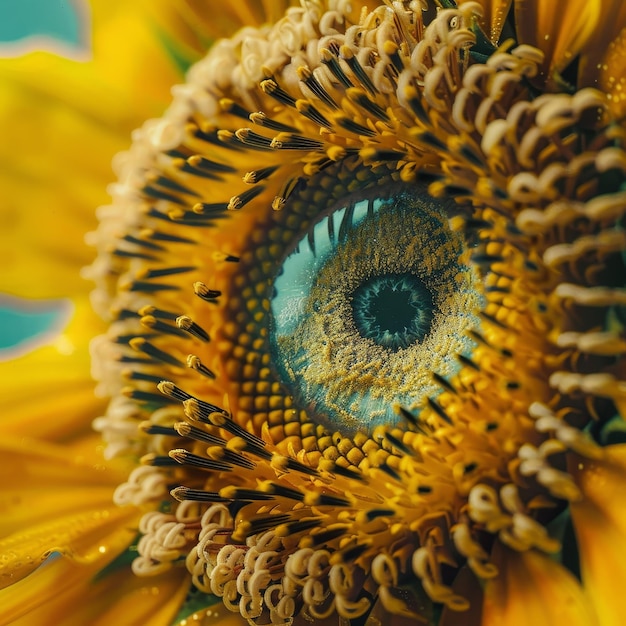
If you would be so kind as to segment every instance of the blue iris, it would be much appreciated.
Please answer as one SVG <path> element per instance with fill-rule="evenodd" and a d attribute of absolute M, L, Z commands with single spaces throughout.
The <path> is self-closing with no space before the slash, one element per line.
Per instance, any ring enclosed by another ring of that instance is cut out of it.
<path fill-rule="evenodd" d="M 446 378 L 459 370 L 459 355 L 468 356 L 475 347 L 467 332 L 479 324 L 477 313 L 483 303 L 477 271 L 462 261 L 468 248 L 462 236 L 449 228 L 448 220 L 457 209 L 452 203 L 435 201 L 424 192 L 413 190 L 382 197 L 346 201 L 342 207 L 320 217 L 303 235 L 285 259 L 275 280 L 271 308 L 272 321 L 270 329 L 272 360 L 281 380 L 288 386 L 297 403 L 316 420 L 342 432 L 370 431 L 379 424 L 400 424 L 399 405 L 419 411 L 426 400 L 442 391 L 433 374 Z"/>

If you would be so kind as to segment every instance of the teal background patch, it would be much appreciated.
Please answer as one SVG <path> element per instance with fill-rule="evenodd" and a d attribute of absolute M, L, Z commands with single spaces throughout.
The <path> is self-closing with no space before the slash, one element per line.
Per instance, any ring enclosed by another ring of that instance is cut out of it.
<path fill-rule="evenodd" d="M 84 48 L 87 37 L 85 21 L 86 9 L 82 15 L 78 8 L 80 5 L 78 1 L 46 0 L 0 0 L 0 49 L 3 44 L 11 44 L 33 36 L 45 37 L 76 48 Z M 11 298 L 4 298 L 0 293 L 0 351 L 17 346 L 31 339 L 35 339 L 60 323 L 65 309 L 57 303 L 49 303 L 36 308 L 23 306 Z"/>

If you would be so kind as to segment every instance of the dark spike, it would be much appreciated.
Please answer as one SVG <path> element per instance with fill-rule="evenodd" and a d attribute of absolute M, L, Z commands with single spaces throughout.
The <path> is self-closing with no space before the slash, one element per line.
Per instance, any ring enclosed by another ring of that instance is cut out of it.
<path fill-rule="evenodd" d="M 349 204 L 346 208 L 341 221 L 338 236 L 339 241 L 343 242 L 346 240 L 354 218 L 354 204 Z"/>
<path fill-rule="evenodd" d="M 303 83 L 310 89 L 312 93 L 329 107 L 333 109 L 339 109 L 338 105 L 332 97 L 326 90 L 322 84 L 318 81 L 313 72 L 308 67 L 302 66 L 297 69 L 297 73 L 299 80 Z"/>
<path fill-rule="evenodd" d="M 365 478 L 362 473 L 356 470 L 345 468 L 335 462 L 328 471 L 334 474 L 347 478 L 361 482 L 367 482 Z"/>
<path fill-rule="evenodd" d="M 447 379 L 433 371 L 432 376 L 435 382 L 448 391 L 456 395 L 458 393 L 456 389 Z"/>
<path fill-rule="evenodd" d="M 194 266 L 180 266 L 178 267 L 169 267 L 165 268 L 155 269 L 148 270 L 145 274 L 145 279 L 150 279 L 159 278 L 167 276 L 180 274 L 189 272 L 194 270 L 197 268 Z"/>
<path fill-rule="evenodd" d="M 193 369 L 201 374 L 206 377 L 212 379 L 216 379 L 215 373 L 207 367 L 201 362 L 200 358 L 195 355 L 191 354 L 187 356 L 187 361 L 186 363 L 189 368 Z"/>
<path fill-rule="evenodd" d="M 493 316 L 483 311 L 482 310 L 479 314 L 479 315 L 489 322 L 504 330 L 511 330 L 513 329 L 509 329 L 507 325 L 502 322 L 498 320 Z"/>
<path fill-rule="evenodd" d="M 400 406 L 399 409 L 401 414 L 405 420 L 419 432 L 427 436 L 430 434 L 425 426 L 418 417 L 412 413 L 404 407 Z"/>
<path fill-rule="evenodd" d="M 294 127 L 271 119 L 263 112 L 250 113 L 249 118 L 254 124 L 279 132 L 297 132 L 298 129 Z"/>
<path fill-rule="evenodd" d="M 260 82 L 260 86 L 263 92 L 276 100 L 280 103 L 290 107 L 295 107 L 296 100 L 289 94 L 281 88 L 275 80 L 271 79 L 266 79 Z"/>
<path fill-rule="evenodd" d="M 349 88 L 354 86 L 353 84 L 343 70 L 336 56 L 328 49 L 321 49 L 320 52 L 322 63 L 327 66 L 333 75 L 344 87 Z"/>
<path fill-rule="evenodd" d="M 312 121 L 318 125 L 326 128 L 332 131 L 332 125 L 328 120 L 316 107 L 306 100 L 296 100 L 296 108 L 302 116 Z"/>
<path fill-rule="evenodd" d="M 209 127 L 203 129 L 197 128 L 193 133 L 195 137 L 210 144 L 240 152 L 244 149 L 234 136 L 226 138 L 220 134 L 220 129 Z M 205 168 L 206 163 L 202 160 L 201 164 L 196 165 L 196 158 L 203 159 L 205 158 L 198 155 L 187 155 L 186 157 L 190 165 L 211 171 L 217 171 L 232 172 L 237 171 L 229 166 L 224 165 L 210 161 L 210 166 Z M 230 169 L 213 169 L 215 165 Z"/>
<path fill-rule="evenodd" d="M 476 152 L 473 147 L 467 144 L 463 144 L 460 150 L 461 155 L 467 159 L 470 163 L 478 167 L 484 167 L 484 160 Z"/>
<path fill-rule="evenodd" d="M 247 520 L 246 525 L 248 529 L 246 536 L 254 535 L 271 529 L 281 524 L 291 521 L 291 517 L 286 514 L 276 514 L 266 517 L 261 517 L 251 520 Z"/>
<path fill-rule="evenodd" d="M 353 88 L 348 90 L 347 91 L 347 95 L 350 100 L 377 118 L 385 122 L 389 122 L 390 118 L 384 109 L 375 102 L 370 99 L 365 92 L 357 88 Z"/>
<path fill-rule="evenodd" d="M 142 188 L 142 192 L 147 196 L 158 200 L 162 200 L 181 205 L 186 203 L 179 197 L 149 185 Z"/>
<path fill-rule="evenodd" d="M 140 460 L 143 465 L 147 465 L 155 467 L 172 467 L 177 465 L 176 461 L 169 457 L 170 456 L 151 454 L 146 454 Z"/>
<path fill-rule="evenodd" d="M 140 308 L 138 312 L 141 317 L 148 316 L 153 316 L 156 318 L 168 320 L 175 321 L 179 314 L 162 309 L 160 309 L 152 305 L 147 305 L 141 308 Z"/>
<path fill-rule="evenodd" d="M 130 287 L 130 292 L 136 292 L 155 293 L 163 291 L 176 291 L 180 289 L 180 287 L 176 285 L 155 283 L 152 283 L 144 281 L 134 281 Z"/>
<path fill-rule="evenodd" d="M 396 512 L 392 509 L 373 509 L 368 511 L 366 515 L 367 515 L 368 521 L 372 521 L 375 519 L 382 517 L 391 517 L 395 516 Z"/>
<path fill-rule="evenodd" d="M 211 218 L 216 218 L 221 214 L 227 211 L 228 207 L 228 203 L 206 203 L 200 202 L 193 205 L 192 212 L 200 216 L 207 216 Z"/>
<path fill-rule="evenodd" d="M 188 422 L 179 422 L 174 425 L 174 427 L 177 433 L 181 436 L 217 446 L 225 446 L 227 442 L 225 439 L 209 433 L 202 429 L 187 423 Z"/>
<path fill-rule="evenodd" d="M 405 454 L 409 456 L 415 456 L 415 452 L 407 446 L 401 441 L 390 433 L 386 431 L 385 437 L 390 444 L 397 449 Z"/>
<path fill-rule="evenodd" d="M 188 338 L 188 334 L 177 327 L 163 322 L 151 315 L 146 315 L 140 319 L 142 325 L 158 333 L 170 335 L 182 338 Z"/>
<path fill-rule="evenodd" d="M 162 376 L 153 375 L 138 371 L 132 370 L 127 370 L 122 374 L 126 379 L 133 380 L 139 380 L 152 383 L 157 384 L 162 380 Z"/>
<path fill-rule="evenodd" d="M 316 533 L 311 533 L 310 538 L 312 543 L 315 547 L 326 544 L 333 541 L 338 538 L 346 534 L 347 527 L 341 527 L 337 528 L 334 528 Z"/>
<path fill-rule="evenodd" d="M 194 293 L 199 297 L 207 302 L 213 303 L 217 303 L 217 298 L 221 295 L 221 291 L 208 288 L 202 281 L 198 281 L 193 284 Z"/>
<path fill-rule="evenodd" d="M 230 501 L 229 499 L 221 497 L 218 493 L 212 492 L 180 486 L 170 491 L 170 493 L 177 501 L 181 502 L 186 500 L 200 502 L 225 503 Z"/>
<path fill-rule="evenodd" d="M 205 179 L 218 181 L 223 180 L 222 176 L 213 172 L 194 167 L 189 164 L 186 159 L 181 159 L 177 161 L 176 167 L 181 171 L 196 177 Z"/>
<path fill-rule="evenodd" d="M 232 197 L 229 203 L 229 209 L 240 209 L 259 195 L 265 190 L 265 186 L 259 185 L 250 188 L 241 193 L 237 195 Z"/>
<path fill-rule="evenodd" d="M 270 494 L 301 502 L 304 500 L 305 495 L 299 490 L 287 487 L 278 483 L 272 482 L 267 482 L 262 485 L 262 489 L 266 492 Z"/>
<path fill-rule="evenodd" d="M 169 452 L 169 456 L 179 464 L 194 467 L 205 470 L 212 471 L 228 471 L 232 469 L 232 465 L 229 463 L 221 461 L 215 461 L 192 453 L 183 449 L 174 449 Z"/>
<path fill-rule="evenodd" d="M 164 397 L 161 395 L 154 393 L 136 389 L 128 389 L 123 391 L 124 395 L 134 400 L 150 404 L 164 405 L 165 404 L 171 404 L 175 402 L 173 399 Z"/>
<path fill-rule="evenodd" d="M 124 236 L 124 240 L 130 243 L 147 248 L 152 250 L 159 251 L 163 251 L 166 249 L 162 246 L 146 240 L 138 238 L 128 234 Z"/>
<path fill-rule="evenodd" d="M 137 365 L 145 365 L 150 366 L 155 364 L 155 361 L 152 359 L 143 358 L 125 355 L 118 358 L 116 362 Z"/>
<path fill-rule="evenodd" d="M 178 437 L 179 435 L 177 431 L 173 428 L 150 423 L 151 422 L 145 422 L 140 425 L 140 430 L 145 433 L 149 435 L 163 435 L 173 437 Z"/>
<path fill-rule="evenodd" d="M 318 476 L 319 472 L 314 468 L 306 465 L 300 462 L 295 459 L 288 457 L 286 463 L 288 469 L 294 471 L 305 474 L 311 476 Z"/>
<path fill-rule="evenodd" d="M 222 98 L 219 102 L 222 111 L 226 112 L 234 116 L 244 119 L 248 119 L 251 113 L 245 109 L 238 103 L 228 98 Z"/>
<path fill-rule="evenodd" d="M 348 507 L 352 503 L 347 498 L 326 493 L 321 493 L 318 497 L 317 505 L 321 506 Z"/>
<path fill-rule="evenodd" d="M 468 332 L 468 333 L 475 341 L 488 347 L 491 347 L 491 345 L 483 335 L 479 332 L 473 329 L 469 331 Z"/>
<path fill-rule="evenodd" d="M 137 312 L 127 309 L 122 309 L 115 312 L 114 316 L 116 320 L 123 320 L 137 318 L 141 317 Z"/>
<path fill-rule="evenodd" d="M 171 179 L 164 176 L 159 176 L 154 180 L 150 182 L 155 185 L 166 188 L 166 189 L 186 194 L 186 195 L 199 196 L 199 194 L 193 190 Z"/>
<path fill-rule="evenodd" d="M 394 68 L 399 75 L 404 69 L 404 64 L 400 56 L 399 51 L 399 46 L 394 42 L 390 41 L 386 41 L 384 44 L 383 49 L 389 58 Z"/>
<path fill-rule="evenodd" d="M 434 410 L 439 417 L 452 426 L 453 422 L 452 420 L 448 415 L 441 405 L 432 398 L 427 396 L 427 401 L 429 406 Z"/>
<path fill-rule="evenodd" d="M 468 366 L 476 371 L 480 371 L 480 369 L 479 365 L 469 358 L 461 354 L 457 354 L 459 355 L 456 355 L 458 360 L 464 365 Z"/>
<path fill-rule="evenodd" d="M 322 521 L 318 518 L 307 519 L 294 521 L 287 523 L 289 535 L 293 535 L 308 531 L 312 529 L 320 527 L 322 525 Z"/>
<path fill-rule="evenodd" d="M 210 338 L 207 332 L 200 326 L 189 317 L 184 315 L 183 315 L 176 318 L 176 323 L 179 328 L 185 331 L 196 338 L 204 342 L 209 342 Z"/>
<path fill-rule="evenodd" d="M 447 145 L 433 133 L 429 131 L 423 130 L 419 130 L 413 135 L 419 142 L 427 145 L 428 146 L 444 152 L 448 151 Z"/>
<path fill-rule="evenodd" d="M 248 128 L 241 128 L 236 131 L 235 135 L 240 142 L 253 149 L 266 150 L 272 150 L 276 148 L 273 144 L 272 139 L 255 132 Z"/>
<path fill-rule="evenodd" d="M 340 51 L 341 56 L 350 68 L 354 75 L 367 91 L 373 95 L 377 94 L 377 90 L 352 50 L 347 45 L 342 45 Z"/>
<path fill-rule="evenodd" d="M 342 116 L 338 116 L 335 118 L 338 125 L 347 130 L 358 135 L 362 136 L 371 137 L 375 136 L 377 132 L 367 127 L 360 124 L 349 118 Z"/>
<path fill-rule="evenodd" d="M 321 151 L 322 151 L 324 146 L 322 141 L 291 133 L 281 133 L 272 139 L 272 147 L 277 149 L 286 150 Z"/>
<path fill-rule="evenodd" d="M 224 489 L 219 493 L 227 493 L 231 500 L 236 500 L 265 501 L 270 501 L 275 500 L 275 496 L 258 490 L 235 487 L 227 487 L 224 491 Z"/>
<path fill-rule="evenodd" d="M 193 155 L 186 160 L 193 167 L 212 172 L 223 173 L 233 173 L 237 171 L 237 168 L 226 164 L 210 160 L 203 156 L 199 155 Z"/>
<path fill-rule="evenodd" d="M 409 106 L 416 117 L 424 126 L 428 127 L 432 127 L 432 122 L 429 116 L 423 106 L 420 98 L 417 91 L 414 96 L 409 98 L 408 101 Z"/>
<path fill-rule="evenodd" d="M 153 339 L 158 337 L 158 333 L 145 333 L 139 334 L 133 333 L 118 335 L 115 338 L 115 343 L 123 345 L 129 344 L 131 340 L 137 339 L 139 336 L 143 339 Z"/>
<path fill-rule="evenodd" d="M 136 251 L 130 251 L 118 249 L 115 249 L 112 254 L 115 256 L 123 258 L 133 258 L 142 259 L 147 261 L 156 262 L 158 261 L 158 257 L 149 254 Z"/>
<path fill-rule="evenodd" d="M 393 479 L 399 482 L 401 481 L 401 477 L 395 469 L 390 466 L 386 463 L 383 463 L 376 467 Z"/>
<path fill-rule="evenodd" d="M 340 551 L 341 552 L 336 553 L 341 559 L 342 562 L 347 563 L 351 563 L 356 560 L 366 552 L 369 546 L 366 544 L 357 544 L 353 546 Z"/>
<path fill-rule="evenodd" d="M 183 364 L 178 359 L 167 352 L 161 350 L 141 337 L 136 337 L 129 342 L 131 346 L 134 349 L 144 353 L 153 358 L 176 367 L 183 367 Z"/>
<path fill-rule="evenodd" d="M 281 167 L 277 165 L 275 165 L 248 172 L 243 176 L 243 181 L 248 184 L 255 184 L 269 177 Z"/>

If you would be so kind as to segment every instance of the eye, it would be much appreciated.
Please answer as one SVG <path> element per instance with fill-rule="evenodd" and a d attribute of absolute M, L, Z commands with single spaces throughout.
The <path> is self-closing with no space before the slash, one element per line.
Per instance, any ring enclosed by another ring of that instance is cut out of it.
<path fill-rule="evenodd" d="M 400 422 L 399 405 L 418 411 L 428 397 L 433 397 L 442 389 L 432 376 L 448 377 L 459 370 L 459 355 L 468 357 L 474 345 L 467 332 L 479 323 L 476 313 L 482 302 L 480 280 L 475 269 L 467 264 L 468 246 L 461 235 L 449 229 L 449 220 L 458 210 L 449 202 L 432 200 L 425 191 L 395 186 L 383 193 L 376 187 L 368 193 L 348 197 L 311 224 L 281 264 L 271 300 L 271 350 L 274 367 L 297 401 L 315 420 L 344 433 L 371 432 L 377 425 Z"/>

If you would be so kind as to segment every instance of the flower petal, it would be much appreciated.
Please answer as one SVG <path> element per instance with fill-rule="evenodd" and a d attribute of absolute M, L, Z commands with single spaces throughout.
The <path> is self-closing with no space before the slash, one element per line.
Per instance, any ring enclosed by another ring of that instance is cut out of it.
<path fill-rule="evenodd" d="M 493 561 L 499 569 L 499 576 L 486 582 L 482 626 L 553 626 L 557 624 L 566 624 L 570 626 L 593 626 L 598 624 L 595 614 L 578 582 L 570 572 L 544 554 L 532 551 L 521 553 L 499 546 L 494 551 Z"/>
<path fill-rule="evenodd" d="M 624 486 L 626 482 L 626 443 L 605 448 L 606 457 L 604 461 L 581 461 L 574 469 L 578 485 L 585 499 L 572 505 L 571 510 L 580 553 L 583 583 L 596 608 L 602 626 L 621 626 L 624 622 L 624 583 L 626 576 L 626 503 L 624 497 Z"/>
<path fill-rule="evenodd" d="M 518 0 L 515 4 L 515 14 L 516 26 L 520 43 L 530 44 L 539 48 L 545 52 L 542 74 L 544 80 L 552 80 L 554 72 L 560 72 L 571 62 L 588 43 L 598 23 L 602 11 L 601 2 L 590 2 L 586 0 L 570 0 L 566 2 L 554 2 L 550 0 Z"/>
<path fill-rule="evenodd" d="M 0 361 L 0 379 L 2 383 L 2 397 L 3 413 L 0 419 L 4 436 L 12 435 L 51 440 L 64 440 L 90 431 L 92 421 L 103 409 L 103 402 L 94 396 L 94 383 L 90 376 L 89 342 L 102 328 L 86 298 L 75 303 L 75 313 L 69 325 L 53 343 L 13 360 Z"/>
<path fill-rule="evenodd" d="M 16 439 L 3 438 L 0 444 L 0 455 L 3 461 L 3 477 L 11 487 L 3 489 L 0 501 L 0 554 L 4 555 L 0 567 L 0 585 L 13 583 L 33 571 L 54 552 L 60 552 L 78 562 L 90 563 L 98 560 L 102 554 L 113 549 L 120 549 L 133 539 L 139 513 L 132 508 L 124 509 L 115 507 L 112 502 L 113 489 L 126 473 L 123 468 L 104 464 L 96 453 L 94 445 L 97 439 L 96 435 L 68 448 L 22 438 Z"/>
<path fill-rule="evenodd" d="M 617 76 L 623 68 L 623 51 L 626 35 L 626 4 L 621 0 L 602 0 L 602 12 L 599 21 L 582 53 L 579 65 L 579 87 L 592 86 L 599 86 L 603 88 L 617 87 L 618 82 L 614 85 L 606 84 L 602 77 Z M 607 66 L 607 56 L 611 58 L 610 67 Z"/>
<path fill-rule="evenodd" d="M 84 64 L 42 52 L 33 53 L 17 58 L 0 60 L 0 118 L 4 135 L 0 148 L 0 243 L 3 251 L 4 269 L 0 278 L 0 291 L 31 297 L 51 298 L 87 292 L 89 286 L 77 273 L 93 256 L 83 241 L 84 233 L 96 227 L 95 208 L 107 201 L 106 184 L 112 180 L 110 162 L 115 153 L 127 146 L 130 131 L 150 116 L 160 114 L 168 102 L 171 85 L 183 78 L 158 38 L 154 24 L 147 20 L 144 2 L 93 0 L 93 59 Z"/>
<path fill-rule="evenodd" d="M 206 609 L 207 610 L 197 611 L 191 615 L 172 624 L 172 626 L 186 626 L 198 624 L 198 626 L 208 626 L 208 624 L 219 624 L 219 626 L 246 626 L 250 623 L 238 613 L 230 612 L 224 605 L 221 599 L 218 599 L 217 603 Z M 329 618 L 327 625 L 323 621 L 317 620 L 314 622 L 315 626 L 335 626 L 338 620 L 331 621 Z"/>
<path fill-rule="evenodd" d="M 137 578 L 128 567 L 108 576 L 98 576 L 98 572 L 112 559 L 109 555 L 86 566 L 77 564 L 61 557 L 44 565 L 31 575 L 0 594 L 3 609 L 0 625 L 9 624 L 13 626 L 38 626 L 45 623 L 52 623 L 56 626 L 74 626 L 78 624 L 88 624 L 92 626 L 109 626 L 114 623 L 147 626 L 161 626 L 171 623 L 184 599 L 189 586 L 188 577 L 184 571 L 174 571 L 152 578 Z"/>

